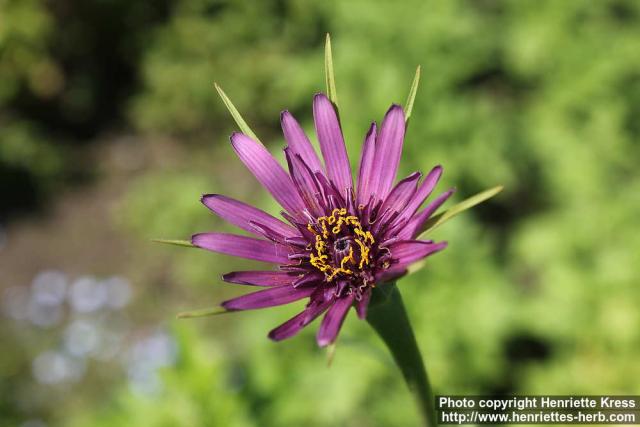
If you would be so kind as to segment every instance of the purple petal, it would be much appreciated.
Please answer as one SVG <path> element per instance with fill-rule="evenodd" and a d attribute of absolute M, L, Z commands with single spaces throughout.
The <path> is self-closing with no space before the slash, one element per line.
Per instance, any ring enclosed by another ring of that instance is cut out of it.
<path fill-rule="evenodd" d="M 297 277 L 297 275 L 282 271 L 240 271 L 236 272 L 231 272 L 223 275 L 222 278 L 225 282 L 244 285 L 257 286 L 268 286 L 268 287 L 284 285 L 291 285 Z"/>
<path fill-rule="evenodd" d="M 293 302 L 309 296 L 314 290 L 310 288 L 294 288 L 288 284 L 282 286 L 274 287 L 244 295 L 224 302 L 221 305 L 226 309 L 230 311 L 254 309 L 263 308 L 281 305 Z"/>
<path fill-rule="evenodd" d="M 354 294 L 353 294 L 340 298 L 338 298 L 328 310 L 317 333 L 317 341 L 319 346 L 324 347 L 334 342 L 337 336 L 347 314 L 354 300 Z"/>
<path fill-rule="evenodd" d="M 287 264 L 290 262 L 288 256 L 288 250 L 285 246 L 270 242 L 249 237 L 223 233 L 202 233 L 192 236 L 191 242 L 195 246 L 208 250 L 229 255 L 266 262 L 281 264 Z"/>
<path fill-rule="evenodd" d="M 356 215 L 358 211 L 357 207 L 355 204 L 355 196 L 353 191 L 349 191 L 346 196 L 345 205 L 346 208 L 350 216 L 351 215 Z"/>
<path fill-rule="evenodd" d="M 307 226 L 308 222 L 306 221 L 301 221 L 297 218 L 295 218 L 286 212 L 281 210 L 280 214 L 288 221 L 294 226 L 295 226 L 299 233 L 308 240 L 315 238 L 315 235 L 308 230 Z"/>
<path fill-rule="evenodd" d="M 383 213 L 377 217 L 376 216 L 375 222 L 370 230 L 375 236 L 384 228 L 390 223 L 392 223 L 395 218 L 399 215 L 397 211 L 387 208 L 384 211 L 380 210 L 378 211 Z M 387 237 L 388 233 L 385 233 L 385 237 Z"/>
<path fill-rule="evenodd" d="M 294 281 L 293 286 L 296 287 L 312 285 L 317 285 L 321 283 L 325 278 L 324 274 L 317 271 L 307 273 L 302 276 L 298 278 Z"/>
<path fill-rule="evenodd" d="M 323 94 L 318 94 L 314 97 L 313 110 L 316 131 L 320 146 L 324 159 L 328 178 L 335 184 L 343 198 L 345 189 L 353 188 L 351 170 L 343 137 L 339 122 L 333 105 L 329 99 Z"/>
<path fill-rule="evenodd" d="M 395 212 L 399 212 L 402 211 L 415 193 L 417 188 L 417 183 L 421 176 L 420 172 L 414 172 L 414 173 L 400 181 L 393 189 L 386 198 L 380 210 L 384 212 L 388 209 Z"/>
<path fill-rule="evenodd" d="M 375 279 L 377 283 L 385 283 L 392 282 L 407 274 L 408 270 L 404 267 L 400 266 L 393 266 L 388 269 L 379 272 L 375 274 Z"/>
<path fill-rule="evenodd" d="M 373 176 L 371 190 L 379 199 L 384 199 L 387 195 L 392 187 L 396 176 L 401 156 L 405 130 L 405 122 L 404 113 L 401 106 L 394 104 L 387 112 L 381 126 L 376 142 L 376 151 L 372 169 L 377 172 Z"/>
<path fill-rule="evenodd" d="M 257 179 L 274 197 L 285 209 L 292 213 L 298 213 L 304 208 L 304 204 L 296 191 L 291 179 L 281 166 L 266 149 L 264 146 L 241 133 L 234 133 L 231 137 L 231 144 L 241 160 L 254 175 Z"/>
<path fill-rule="evenodd" d="M 279 341 L 293 336 L 323 313 L 324 313 L 331 303 L 331 301 L 312 301 L 305 310 L 271 331 L 268 336 L 271 339 L 275 341 Z"/>
<path fill-rule="evenodd" d="M 367 133 L 363 145 L 359 168 L 359 172 L 357 184 L 357 204 L 362 205 L 367 204 L 371 196 L 371 179 L 372 169 L 375 153 L 376 125 L 374 121 Z"/>
<path fill-rule="evenodd" d="M 304 247 L 308 244 L 308 240 L 300 236 L 298 236 L 294 237 L 286 238 L 285 241 L 286 243 L 291 245 L 300 247 Z"/>
<path fill-rule="evenodd" d="M 365 319 L 367 314 L 368 307 L 371 296 L 371 288 L 367 286 L 367 288 L 362 295 L 362 298 L 358 301 L 357 301 L 355 306 L 357 315 L 361 319 Z"/>
<path fill-rule="evenodd" d="M 286 246 L 288 245 L 286 238 L 279 233 L 268 227 L 262 224 L 251 221 L 250 224 L 253 228 L 253 232 L 259 236 L 259 237 L 263 237 L 273 242 Z"/>
<path fill-rule="evenodd" d="M 317 217 L 324 215 L 318 202 L 321 193 L 320 186 L 315 177 L 299 155 L 294 154 L 289 147 L 285 149 L 285 154 L 289 168 L 290 174 L 293 180 L 297 190 L 305 204 L 309 209 L 311 213 Z"/>
<path fill-rule="evenodd" d="M 430 203 L 420 212 L 413 217 L 407 225 L 406 230 L 401 232 L 406 239 L 417 235 L 423 231 L 426 223 L 435 212 L 455 191 L 455 189 L 450 189 L 440 195 Z M 408 233 L 411 233 L 407 236 L 404 236 Z"/>
<path fill-rule="evenodd" d="M 285 139 L 294 154 L 298 154 L 313 172 L 322 171 L 322 167 L 319 159 L 312 145 L 304 131 L 294 117 L 287 111 L 283 111 L 281 115 L 281 125 Z"/>
<path fill-rule="evenodd" d="M 298 236 L 296 229 L 276 218 L 259 209 L 244 203 L 222 195 L 214 194 L 208 194 L 201 197 L 202 203 L 221 218 L 238 227 L 255 234 L 255 230 L 250 224 L 250 222 L 255 222 L 266 226 L 278 233 L 286 237 L 294 237 Z"/>
<path fill-rule="evenodd" d="M 441 194 L 428 205 L 421 213 L 427 218 L 429 218 L 455 191 L 455 189 L 451 189 Z"/>
<path fill-rule="evenodd" d="M 404 209 L 399 217 L 394 222 L 397 224 L 411 218 L 430 194 L 433 190 L 439 179 L 442 173 L 442 166 L 435 166 L 429 173 Z"/>
<path fill-rule="evenodd" d="M 338 202 L 340 206 L 344 206 L 344 199 L 339 193 L 334 184 L 329 181 L 322 173 L 316 172 L 315 174 L 316 178 L 322 189 L 324 195 L 327 200 L 327 205 L 330 205 L 329 201 L 333 198 Z M 337 206 L 329 206 L 330 210 L 331 210 Z"/>
<path fill-rule="evenodd" d="M 444 249 L 447 245 L 447 242 L 441 242 L 437 243 L 415 240 L 407 240 L 397 242 L 389 246 L 392 257 L 396 262 L 399 267 L 406 266 L 422 259 L 434 253 Z"/>

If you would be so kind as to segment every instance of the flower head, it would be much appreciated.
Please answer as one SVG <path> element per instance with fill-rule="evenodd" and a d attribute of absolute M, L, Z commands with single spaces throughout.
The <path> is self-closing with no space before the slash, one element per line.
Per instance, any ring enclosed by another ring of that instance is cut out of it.
<path fill-rule="evenodd" d="M 447 242 L 416 240 L 430 217 L 453 192 L 447 191 L 419 210 L 434 188 L 443 170 L 436 165 L 421 182 L 422 174 L 416 172 L 394 184 L 400 160 L 405 132 L 405 114 L 400 106 L 394 105 L 387 111 L 379 130 L 373 122 L 364 140 L 357 178 L 355 186 L 338 117 L 333 104 L 323 93 L 314 96 L 313 111 L 316 132 L 324 162 L 324 167 L 303 129 L 289 112 L 282 112 L 281 123 L 287 146 L 285 150 L 289 173 L 275 160 L 262 144 L 241 133 L 231 135 L 231 144 L 241 160 L 284 209 L 281 213 L 285 221 L 276 218 L 259 209 L 221 195 L 214 194 L 202 196 L 203 204 L 224 219 L 258 238 L 221 233 L 203 233 L 192 236 L 192 245 L 215 252 L 277 264 L 277 269 L 265 271 L 242 271 L 225 274 L 222 279 L 231 283 L 265 287 L 265 289 L 223 302 L 222 306 L 228 311 L 254 309 L 281 305 L 307 298 L 309 302 L 303 311 L 271 331 L 268 336 L 276 341 L 290 337 L 325 312 L 317 337 L 318 345 L 324 346 L 334 342 L 350 307 L 354 306 L 358 316 L 365 319 L 372 289 L 406 274 L 409 265 L 445 248 Z"/>

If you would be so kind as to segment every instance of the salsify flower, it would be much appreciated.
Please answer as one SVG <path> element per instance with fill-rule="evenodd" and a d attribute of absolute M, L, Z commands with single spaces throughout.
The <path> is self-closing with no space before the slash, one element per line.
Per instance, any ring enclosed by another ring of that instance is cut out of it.
<path fill-rule="evenodd" d="M 395 184 L 405 133 L 405 115 L 400 105 L 391 105 L 378 129 L 374 122 L 365 136 L 355 185 L 337 112 L 332 102 L 323 94 L 317 94 L 312 102 L 315 128 L 324 161 L 324 166 L 306 134 L 293 116 L 286 110 L 281 115 L 281 124 L 287 145 L 284 149 L 288 168 L 288 173 L 261 143 L 242 133 L 231 134 L 231 144 L 239 158 L 284 209 L 281 213 L 286 222 L 276 218 L 259 209 L 222 195 L 214 194 L 204 195 L 201 200 L 209 209 L 228 222 L 256 236 L 252 237 L 223 233 L 203 233 L 192 236 L 192 245 L 211 251 L 276 264 L 277 268 L 265 271 L 238 271 L 223 275 L 223 281 L 267 288 L 223 302 L 222 307 L 228 311 L 255 309 L 281 305 L 309 298 L 303 311 L 271 331 L 268 336 L 274 340 L 288 339 L 325 312 L 316 339 L 321 347 L 335 341 L 349 309 L 353 307 L 361 320 L 366 317 L 372 289 L 392 281 L 405 274 L 410 265 L 445 248 L 447 243 L 416 239 L 433 213 L 443 204 L 454 190 L 443 193 L 421 210 L 422 205 L 432 192 L 442 173 L 442 167 L 436 166 L 421 180 L 422 174 L 416 171 Z"/>

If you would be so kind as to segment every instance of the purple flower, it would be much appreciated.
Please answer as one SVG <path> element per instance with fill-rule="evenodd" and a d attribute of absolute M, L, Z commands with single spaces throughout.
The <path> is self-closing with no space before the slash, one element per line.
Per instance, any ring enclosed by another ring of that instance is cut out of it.
<path fill-rule="evenodd" d="M 364 320 L 373 288 L 406 274 L 409 265 L 445 248 L 446 242 L 416 240 L 428 219 L 452 194 L 452 190 L 443 193 L 420 211 L 421 206 L 433 190 L 443 170 L 438 165 L 421 181 L 422 174 L 415 172 L 394 185 L 405 135 L 405 116 L 402 108 L 395 104 L 387 111 L 379 131 L 373 122 L 364 140 L 356 185 L 353 179 L 340 124 L 333 104 L 323 93 L 314 96 L 313 111 L 316 132 L 324 161 L 324 166 L 301 127 L 288 110 L 281 114 L 281 124 L 287 144 L 285 151 L 289 173 L 275 160 L 262 144 L 241 133 L 231 135 L 231 144 L 241 160 L 284 209 L 281 213 L 287 223 L 259 209 L 221 195 L 213 194 L 203 196 L 202 201 L 208 208 L 225 220 L 253 234 L 258 238 L 221 233 L 203 233 L 192 236 L 192 245 L 211 251 L 276 264 L 278 269 L 263 271 L 242 271 L 225 274 L 223 280 L 236 284 L 259 286 L 265 289 L 223 302 L 222 306 L 228 311 L 255 309 L 281 305 L 307 298 L 309 302 L 303 311 L 271 331 L 268 336 L 274 340 L 288 339 L 325 312 L 317 336 L 318 345 L 325 346 L 335 341 L 349 308 L 354 306 L 358 316 Z"/>

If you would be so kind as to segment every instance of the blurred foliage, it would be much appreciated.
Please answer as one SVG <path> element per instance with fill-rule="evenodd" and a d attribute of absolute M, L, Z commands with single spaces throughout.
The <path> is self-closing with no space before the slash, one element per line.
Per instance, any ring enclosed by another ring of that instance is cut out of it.
<path fill-rule="evenodd" d="M 224 426 L 241 427 L 254 425 L 246 416 L 246 403 L 241 397 L 237 389 L 231 381 L 225 365 L 223 355 L 217 345 L 198 343 L 192 332 L 183 329 L 177 333 L 182 351 L 179 363 L 169 371 L 163 373 L 163 380 L 167 387 L 161 395 L 146 396 L 127 391 L 115 397 L 110 409 L 100 409 L 96 412 L 89 412 L 70 421 L 69 425 L 85 426 L 90 425 L 101 426 L 126 425 L 162 426 L 187 424 L 202 426 Z"/>
<path fill-rule="evenodd" d="M 401 4 L 358 0 L 346 2 L 182 0 L 171 5 L 166 22 L 153 28 L 132 26 L 120 43 L 137 42 L 139 55 L 129 62 L 140 84 L 129 83 L 124 119 L 141 135 L 177 139 L 187 155 L 181 166 L 168 171 L 149 170 L 130 184 L 114 220 L 137 238 L 185 238 L 192 232 L 226 229 L 197 200 L 203 192 L 228 194 L 276 213 L 277 209 L 232 153 L 226 138 L 235 126 L 212 86 L 217 80 L 261 139 L 282 159 L 278 114 L 283 108 L 292 111 L 312 136 L 311 94 L 324 90 L 322 50 L 325 32 L 331 32 L 342 122 L 353 164 L 357 163 L 361 141 L 371 120 L 380 120 L 391 102 L 405 102 L 416 64 L 422 64 L 422 78 L 405 144 L 402 172 L 425 171 L 440 162 L 445 168 L 443 188 L 458 186 L 457 201 L 498 183 L 506 186 L 500 197 L 446 224 L 432 237 L 450 242 L 447 250 L 428 260 L 427 267 L 400 283 L 436 392 L 452 394 L 640 394 L 639 248 L 640 162 L 640 3 L 633 1 L 491 1 L 408 1 Z M 181 349 L 178 366 L 165 369 L 165 388 L 154 397 L 137 396 L 123 386 L 114 388 L 92 406 L 79 406 L 57 417 L 61 425 L 149 425 L 398 426 L 415 425 L 418 415 L 396 369 L 373 333 L 353 316 L 345 323 L 333 366 L 327 369 L 324 354 L 314 345 L 315 324 L 287 343 L 273 344 L 266 339 L 267 331 L 296 311 L 293 306 L 176 324 Z M 3 2 L 3 10 L 33 24 L 0 27 L 0 53 L 19 56 L 21 66 L 1 66 L 0 106 L 14 116 L 0 133 L 25 143 L 0 144 L 2 164 L 26 164 L 38 183 L 69 167 L 57 157 L 57 145 L 34 130 L 10 130 L 27 116 L 10 104 L 40 65 L 51 72 L 59 58 L 47 49 L 46 39 L 66 31 L 40 2 Z M 185 299 L 174 304 L 212 305 L 243 290 L 221 284 L 220 273 L 256 264 L 187 249 L 143 247 L 142 252 L 163 258 L 172 285 Z M 162 320 L 171 316 L 169 301 L 153 315 Z M 111 78 L 88 71 L 85 76 L 101 82 Z"/>
<path fill-rule="evenodd" d="M 0 5 L 0 121 L 0 187 L 12 202 L 0 202 L 0 219 L 42 206 L 51 192 L 95 174 L 81 154 L 71 148 L 84 145 L 106 128 L 123 123 L 122 105 L 131 94 L 138 81 L 138 59 L 155 24 L 165 19 L 169 11 L 169 0 L 155 1 L 146 0 L 133 2 L 122 0 L 97 1 L 69 0 L 50 2 L 40 0 L 1 0 Z"/>

